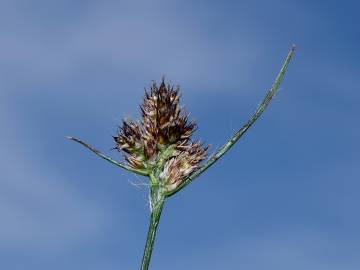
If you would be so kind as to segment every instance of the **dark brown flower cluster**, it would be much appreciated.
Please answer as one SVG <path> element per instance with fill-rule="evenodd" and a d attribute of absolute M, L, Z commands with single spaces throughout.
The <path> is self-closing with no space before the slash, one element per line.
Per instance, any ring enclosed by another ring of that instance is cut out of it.
<path fill-rule="evenodd" d="M 198 168 L 202 160 L 206 157 L 207 147 L 205 147 L 199 142 L 191 142 L 190 138 L 197 126 L 194 121 L 189 122 L 188 115 L 179 104 L 179 87 L 174 87 L 165 83 L 164 78 L 159 86 L 153 81 L 149 91 L 145 90 L 145 96 L 142 105 L 140 106 L 142 118 L 140 122 L 128 121 L 123 121 L 123 125 L 118 129 L 118 135 L 114 137 L 116 144 L 116 149 L 126 152 L 126 159 L 130 166 L 137 169 L 150 169 L 158 165 L 159 158 L 170 146 L 173 150 L 167 157 L 159 177 L 163 180 L 170 184 L 176 184 Z"/>

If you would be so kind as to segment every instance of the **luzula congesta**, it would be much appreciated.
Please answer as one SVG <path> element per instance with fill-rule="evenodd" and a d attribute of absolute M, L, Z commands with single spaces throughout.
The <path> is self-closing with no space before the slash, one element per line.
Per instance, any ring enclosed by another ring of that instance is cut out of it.
<path fill-rule="evenodd" d="M 179 89 L 166 84 L 163 79 L 159 87 L 154 81 L 149 91 L 145 91 L 145 96 L 141 107 L 142 118 L 141 122 L 124 121 L 117 134 L 114 138 L 117 150 L 125 152 L 125 159 L 128 164 L 120 163 L 106 156 L 89 145 L 74 137 L 67 137 L 70 139 L 81 144 L 102 158 L 126 170 L 149 177 L 149 194 L 151 215 L 149 229 L 141 266 L 141 270 L 148 270 L 157 228 L 165 200 L 185 187 L 212 165 L 233 146 L 261 115 L 277 91 L 296 47 L 292 46 L 273 85 L 253 115 L 237 132 L 204 163 L 202 161 L 206 158 L 207 148 L 200 143 L 191 141 L 191 136 L 196 127 L 195 122 L 189 122 L 187 113 L 179 106 Z"/>

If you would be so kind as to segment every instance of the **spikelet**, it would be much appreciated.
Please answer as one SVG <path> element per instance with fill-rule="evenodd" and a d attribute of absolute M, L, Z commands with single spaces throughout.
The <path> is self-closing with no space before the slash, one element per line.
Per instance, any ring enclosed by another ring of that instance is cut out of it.
<path fill-rule="evenodd" d="M 183 180 L 193 172 L 197 170 L 201 163 L 203 159 L 205 159 L 207 152 L 207 147 L 203 147 L 203 145 L 199 142 L 195 142 L 197 143 L 192 143 L 186 146 L 186 149 L 180 151 L 166 162 L 163 170 L 160 175 L 160 179 L 164 186 L 166 191 L 170 191 L 174 189 L 181 184 Z"/>
<path fill-rule="evenodd" d="M 193 122 L 188 123 L 188 114 L 179 106 L 179 86 L 175 90 L 173 86 L 168 85 L 166 85 L 163 79 L 159 87 L 154 81 L 149 92 L 145 91 L 144 103 L 140 106 L 142 114 L 142 122 L 144 130 L 145 148 L 145 157 L 150 158 L 158 153 L 164 146 L 172 144 L 179 145 L 189 140 L 189 139 L 197 125 Z"/>
<path fill-rule="evenodd" d="M 197 127 L 194 121 L 189 122 L 188 115 L 180 105 L 179 87 L 175 88 L 169 84 L 165 84 L 164 78 L 159 86 L 154 81 L 151 85 L 149 90 L 145 90 L 145 95 L 142 103 L 140 107 L 142 120 L 140 122 L 128 121 L 123 121 L 122 125 L 118 130 L 118 134 L 114 138 L 117 150 L 125 152 L 125 158 L 131 167 L 136 168 L 154 168 L 159 157 L 170 145 L 174 151 L 167 156 L 161 172 L 158 176 L 167 189 L 171 189 L 175 187 L 191 173 L 197 169 L 206 156 L 208 149 L 199 142 L 191 142 L 191 136 Z"/>

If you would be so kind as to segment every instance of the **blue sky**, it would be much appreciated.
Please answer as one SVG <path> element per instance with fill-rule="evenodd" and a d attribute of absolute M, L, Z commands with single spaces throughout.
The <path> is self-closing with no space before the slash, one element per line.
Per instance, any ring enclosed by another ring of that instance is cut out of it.
<path fill-rule="evenodd" d="M 260 120 L 227 155 L 189 187 L 169 200 L 165 207 L 150 269 L 237 269 L 258 270 L 262 269 L 353 270 L 360 268 L 360 220 L 358 212 L 360 180 L 360 129 L 358 124 L 360 35 L 358 13 L 360 6 L 357 1 L 177 1 L 43 1 L 0 0 L 0 122 L 1 126 L 0 185 L 0 268 L 10 270 L 54 269 L 85 269 L 89 270 L 138 269 L 148 226 L 148 207 L 145 180 L 108 164 L 79 146 L 66 140 L 65 135 L 78 136 L 115 158 L 121 159 L 121 155 L 111 150 L 117 126 L 124 117 L 137 118 L 144 87 L 165 75 L 172 83 L 181 85 L 183 103 L 200 125 L 195 136 L 211 144 L 213 151 L 248 119 L 272 83 L 291 44 L 297 44 L 297 50 L 280 91 Z"/>

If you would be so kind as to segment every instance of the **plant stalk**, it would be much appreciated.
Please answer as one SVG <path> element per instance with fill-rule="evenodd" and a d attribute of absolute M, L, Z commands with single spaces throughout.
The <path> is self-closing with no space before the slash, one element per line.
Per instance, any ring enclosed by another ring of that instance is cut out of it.
<path fill-rule="evenodd" d="M 147 237 L 146 243 L 145 247 L 141 266 L 140 270 L 148 270 L 152 253 L 155 239 L 157 230 L 161 215 L 165 200 L 164 196 L 156 196 L 157 194 L 156 195 L 152 189 L 151 194 L 151 211 L 150 222 Z"/>

